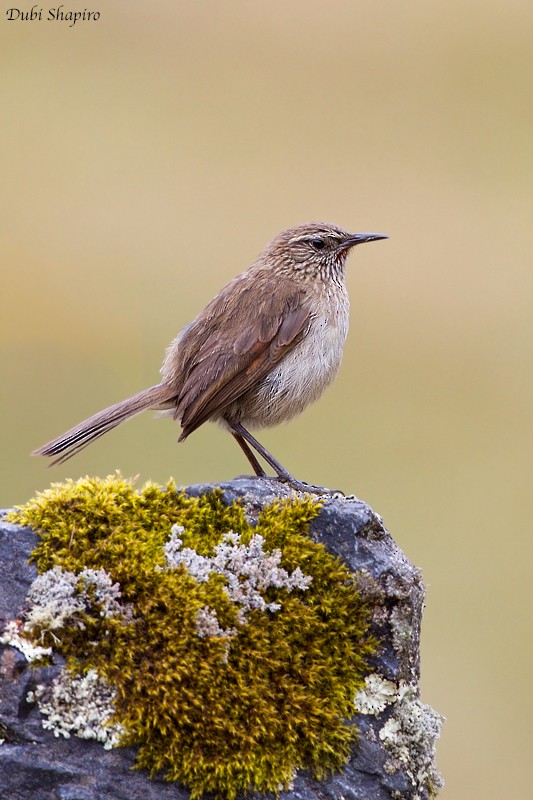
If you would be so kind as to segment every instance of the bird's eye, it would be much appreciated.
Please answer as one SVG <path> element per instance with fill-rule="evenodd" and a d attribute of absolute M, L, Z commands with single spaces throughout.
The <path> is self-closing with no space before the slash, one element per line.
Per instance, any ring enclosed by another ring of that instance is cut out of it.
<path fill-rule="evenodd" d="M 320 250 L 324 248 L 325 244 L 325 240 L 320 237 L 316 237 L 316 238 L 311 239 L 311 244 L 316 250 Z"/>

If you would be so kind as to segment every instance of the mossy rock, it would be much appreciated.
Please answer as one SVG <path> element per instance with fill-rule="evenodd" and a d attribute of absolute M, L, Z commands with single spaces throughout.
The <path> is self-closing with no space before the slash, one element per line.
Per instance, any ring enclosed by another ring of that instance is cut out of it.
<path fill-rule="evenodd" d="M 90 588 L 91 601 L 84 610 L 66 616 L 59 629 L 43 623 L 32 628 L 31 637 L 40 644 L 49 644 L 66 658 L 69 669 L 79 675 L 95 669 L 116 691 L 114 721 L 125 729 L 120 742 L 138 747 L 137 765 L 188 785 L 193 800 L 208 792 L 229 800 L 245 790 L 276 793 L 289 786 L 297 769 L 310 768 L 318 779 L 344 765 L 358 732 L 353 722 L 355 693 L 362 685 L 375 644 L 369 632 L 370 613 L 348 568 L 309 537 L 308 526 L 321 508 L 315 498 L 280 500 L 264 508 L 255 526 L 249 524 L 241 503 L 224 504 L 221 491 L 190 498 L 170 483 L 164 489 L 150 484 L 137 492 L 132 482 L 113 476 L 54 485 L 11 515 L 11 520 L 39 531 L 40 541 L 32 556 L 41 574 L 58 567 L 78 576 L 85 570 L 102 570 L 119 586 L 122 612 L 107 613 L 98 592 Z M 168 558 L 173 540 L 178 560 Z"/>

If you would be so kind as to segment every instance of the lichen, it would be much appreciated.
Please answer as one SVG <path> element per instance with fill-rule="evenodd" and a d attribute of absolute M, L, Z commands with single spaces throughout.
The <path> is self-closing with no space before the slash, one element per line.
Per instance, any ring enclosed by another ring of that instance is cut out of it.
<path fill-rule="evenodd" d="M 402 769 L 410 780 L 411 786 L 408 796 L 410 800 L 420 800 L 425 796 L 435 797 L 444 783 L 435 765 L 435 744 L 440 734 L 443 718 L 429 706 L 420 701 L 416 687 L 404 681 L 397 684 L 373 672 L 365 678 L 364 686 L 356 692 L 354 704 L 358 713 L 373 715 L 379 715 L 389 706 L 393 706 L 393 712 L 385 721 L 379 731 L 379 737 L 388 753 L 384 766 L 385 771 L 392 774 Z M 395 797 L 400 800 L 405 796 L 398 792 Z"/>
<path fill-rule="evenodd" d="M 410 608 L 404 604 L 398 604 L 392 610 L 390 614 L 390 622 L 392 635 L 393 647 L 398 654 L 409 653 L 413 635 L 413 622 Z"/>
<path fill-rule="evenodd" d="M 356 692 L 354 703 L 355 708 L 358 713 L 373 715 L 381 713 L 387 706 L 397 700 L 397 685 L 393 682 L 384 678 L 377 674 L 373 673 L 365 678 L 364 686 Z"/>
<path fill-rule="evenodd" d="M 29 663 L 40 661 L 45 659 L 52 655 L 53 652 L 51 647 L 43 647 L 33 643 L 29 640 L 25 631 L 25 627 L 19 620 L 10 620 L 6 625 L 0 637 L 0 644 L 8 645 L 20 651 Z"/>
<path fill-rule="evenodd" d="M 164 547 L 168 567 L 175 568 L 184 565 L 191 576 L 201 583 L 208 581 L 211 576 L 220 575 L 226 579 L 222 588 L 232 603 L 239 605 L 238 622 L 242 625 L 247 619 L 247 615 L 254 609 L 275 613 L 281 608 L 280 603 L 265 601 L 266 592 L 270 587 L 283 588 L 290 592 L 294 589 L 307 590 L 312 580 L 311 576 L 304 576 L 300 568 L 296 567 L 291 574 L 280 566 L 282 555 L 278 548 L 271 552 L 263 550 L 264 538 L 259 534 L 252 534 L 248 545 L 241 543 L 241 536 L 233 531 L 223 534 L 221 542 L 215 546 L 213 556 L 209 557 L 200 555 L 193 549 L 184 546 L 181 536 L 184 532 L 183 526 L 173 525 L 171 531 L 171 537 Z"/>
<path fill-rule="evenodd" d="M 83 629 L 84 625 L 83 619 L 86 613 L 96 613 L 103 617 L 129 616 L 131 609 L 119 603 L 120 592 L 118 584 L 114 584 L 105 570 L 85 568 L 77 575 L 73 572 L 55 566 L 41 574 L 33 581 L 26 599 L 30 607 L 25 616 L 24 630 L 38 635 L 65 627 L 66 624 L 77 625 Z"/>
<path fill-rule="evenodd" d="M 64 668 L 49 687 L 40 684 L 32 691 L 27 693 L 27 702 L 38 702 L 40 713 L 44 715 L 43 728 L 51 730 L 56 737 L 69 738 L 72 734 L 88 740 L 95 740 L 103 744 L 105 749 L 110 749 L 118 744 L 125 731 L 122 725 L 112 721 L 115 710 L 114 702 L 116 693 L 100 675 L 92 668 L 84 675 L 73 674 Z"/>
<path fill-rule="evenodd" d="M 137 766 L 187 784 L 193 800 L 208 792 L 229 800 L 248 790 L 277 793 L 290 786 L 297 768 L 309 767 L 319 779 L 346 762 L 355 738 L 353 696 L 361 687 L 375 643 L 369 632 L 371 614 L 350 571 L 308 535 L 308 525 L 321 506 L 312 498 L 279 501 L 263 509 L 255 527 L 248 522 L 241 504 L 226 505 L 220 491 L 197 498 L 187 497 L 170 482 L 165 489 L 150 484 L 138 493 L 131 482 L 114 475 L 104 480 L 90 478 L 53 486 L 11 515 L 11 520 L 35 528 L 41 538 L 32 556 L 41 575 L 26 617 L 26 638 L 61 653 L 68 665 L 46 718 L 61 729 L 61 696 L 70 698 L 64 731 L 78 733 L 71 723 L 80 686 L 84 701 L 79 700 L 85 720 L 88 694 L 87 675 L 97 688 L 105 711 L 101 729 L 92 719 L 88 729 L 121 731 L 119 744 L 137 746 Z"/>

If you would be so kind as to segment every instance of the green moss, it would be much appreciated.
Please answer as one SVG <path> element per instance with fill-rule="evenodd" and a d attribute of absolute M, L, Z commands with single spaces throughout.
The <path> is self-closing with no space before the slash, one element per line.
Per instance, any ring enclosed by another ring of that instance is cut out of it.
<path fill-rule="evenodd" d="M 178 780 L 189 786 L 193 800 L 208 792 L 230 800 L 243 790 L 278 792 L 289 785 L 297 769 L 308 767 L 320 778 L 345 764 L 358 730 L 351 723 L 354 693 L 362 686 L 367 660 L 375 645 L 369 634 L 369 613 L 356 588 L 353 575 L 334 557 L 308 537 L 308 524 L 321 507 L 315 499 L 282 500 L 264 509 L 255 528 L 248 523 L 241 504 L 225 505 L 221 492 L 190 499 L 169 483 L 165 489 L 149 484 L 140 493 L 118 475 L 103 480 L 90 478 L 53 486 L 11 515 L 11 520 L 38 530 L 41 539 L 32 556 L 41 573 L 56 567 L 79 574 L 84 568 L 103 569 L 120 586 L 121 600 L 130 612 L 113 616 L 98 614 L 98 605 L 82 614 L 82 624 L 67 624 L 51 633 L 44 627 L 31 630 L 40 644 L 51 644 L 67 658 L 68 667 L 79 674 L 95 668 L 116 690 L 115 719 L 126 731 L 121 743 L 138 746 L 137 765 L 154 773 L 163 770 L 169 780 Z M 229 530 L 239 535 L 240 545 L 248 545 L 255 533 L 261 535 L 266 556 L 281 551 L 279 567 L 291 573 L 298 568 L 312 579 L 307 589 L 269 585 L 263 591 L 265 602 L 279 604 L 279 610 L 250 609 L 243 619 L 242 608 L 225 592 L 226 578 L 213 572 L 201 583 L 183 564 L 169 569 L 163 549 L 177 523 L 183 545 L 210 559 Z M 197 622 L 200 609 L 213 609 L 224 635 L 199 635 Z"/>

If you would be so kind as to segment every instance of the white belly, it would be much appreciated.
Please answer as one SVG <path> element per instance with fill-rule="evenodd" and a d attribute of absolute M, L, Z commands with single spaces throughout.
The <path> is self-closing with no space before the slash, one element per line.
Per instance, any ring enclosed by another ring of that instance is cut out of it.
<path fill-rule="evenodd" d="M 340 294 L 337 286 L 334 296 L 328 291 L 322 295 L 320 306 L 324 313 L 313 319 L 305 337 L 253 391 L 249 392 L 241 408 L 245 413 L 239 417 L 243 425 L 257 428 L 275 425 L 299 414 L 311 403 L 318 399 L 337 374 L 342 359 L 343 349 L 348 330 L 349 302 L 345 288 Z"/>

